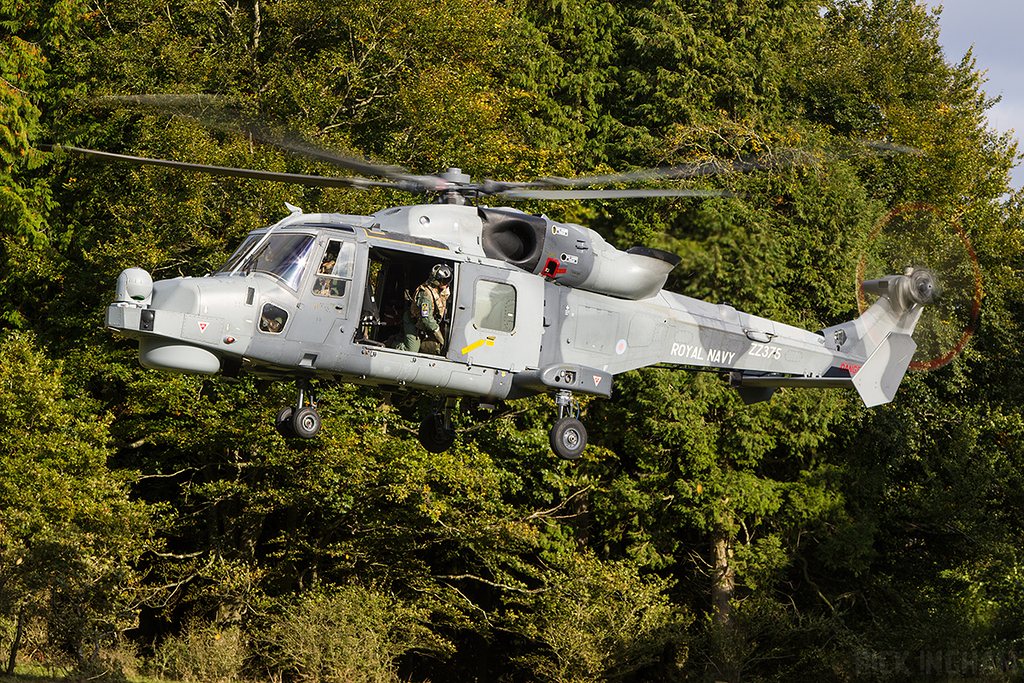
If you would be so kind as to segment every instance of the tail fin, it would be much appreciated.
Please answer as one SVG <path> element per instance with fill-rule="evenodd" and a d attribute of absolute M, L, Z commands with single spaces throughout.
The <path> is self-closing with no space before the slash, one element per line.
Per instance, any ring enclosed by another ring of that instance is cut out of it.
<path fill-rule="evenodd" d="M 836 350 L 844 354 L 867 358 L 852 377 L 852 382 L 866 405 L 870 407 L 891 402 L 918 346 L 911 336 L 926 305 L 936 301 L 941 290 L 933 272 L 917 268 L 902 275 L 867 281 L 862 284 L 864 292 L 877 295 L 878 299 L 857 319 L 822 331 L 826 338 L 834 340 Z"/>
<path fill-rule="evenodd" d="M 834 341 L 834 348 L 844 354 L 869 358 L 884 342 L 890 333 L 909 335 L 913 333 L 924 307 L 937 299 L 940 291 L 937 280 L 932 272 L 924 269 L 915 269 L 904 275 L 891 276 L 882 279 L 865 281 L 862 286 L 865 293 L 877 295 L 878 299 L 857 319 L 821 331 L 827 340 Z"/>
<path fill-rule="evenodd" d="M 872 407 L 892 401 L 917 347 L 916 343 L 909 334 L 894 332 L 890 332 L 876 348 L 858 371 L 852 377 L 853 384 L 867 407 Z"/>
<path fill-rule="evenodd" d="M 859 318 L 820 331 L 826 352 L 831 354 L 831 367 L 821 374 L 812 376 L 781 372 L 760 373 L 737 370 L 729 373 L 730 384 L 738 389 L 745 404 L 768 400 L 777 387 L 854 387 L 866 405 L 872 407 L 892 401 L 917 347 L 911 335 L 920 319 L 924 306 L 933 302 L 940 292 L 935 275 L 926 269 L 909 270 L 903 275 L 863 282 L 864 291 L 879 297 Z"/>

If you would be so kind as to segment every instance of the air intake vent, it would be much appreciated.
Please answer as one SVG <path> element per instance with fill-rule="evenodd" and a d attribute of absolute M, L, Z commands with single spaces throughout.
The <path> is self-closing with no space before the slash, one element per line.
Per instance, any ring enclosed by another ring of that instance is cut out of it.
<path fill-rule="evenodd" d="M 505 261 L 531 272 L 535 270 L 540 260 L 546 227 L 545 219 L 520 212 L 481 208 L 477 211 L 482 222 L 482 245 L 484 252 L 488 257 Z"/>

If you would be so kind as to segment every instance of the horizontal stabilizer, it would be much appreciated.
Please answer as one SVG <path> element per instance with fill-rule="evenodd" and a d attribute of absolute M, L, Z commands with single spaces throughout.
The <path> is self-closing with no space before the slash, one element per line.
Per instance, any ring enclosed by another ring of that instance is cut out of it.
<path fill-rule="evenodd" d="M 867 407 L 872 407 L 892 401 L 916 349 L 916 343 L 909 334 L 890 332 L 874 351 L 852 379 L 854 385 Z"/>
<path fill-rule="evenodd" d="M 810 377 L 775 374 L 746 374 L 742 372 L 733 372 L 729 374 L 730 385 L 737 389 L 743 402 L 747 405 L 769 400 L 777 388 L 849 388 L 852 384 L 851 377 Z"/>

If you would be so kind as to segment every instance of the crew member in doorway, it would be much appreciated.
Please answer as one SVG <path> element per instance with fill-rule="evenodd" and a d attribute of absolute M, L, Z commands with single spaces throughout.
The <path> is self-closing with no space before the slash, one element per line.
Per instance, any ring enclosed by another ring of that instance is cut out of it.
<path fill-rule="evenodd" d="M 444 347 L 444 338 L 440 328 L 440 323 L 444 318 L 450 293 L 449 288 L 452 278 L 452 268 L 445 264 L 437 264 L 433 268 L 428 279 L 416 289 L 410 305 L 403 315 L 403 333 L 397 336 L 395 349 L 439 355 Z"/>

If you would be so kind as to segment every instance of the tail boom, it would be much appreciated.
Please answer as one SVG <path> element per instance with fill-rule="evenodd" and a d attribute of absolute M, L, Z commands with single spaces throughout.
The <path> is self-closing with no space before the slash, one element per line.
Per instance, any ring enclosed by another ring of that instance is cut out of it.
<path fill-rule="evenodd" d="M 880 296 L 877 301 L 856 319 L 815 333 L 732 311 L 743 332 L 743 339 L 732 333 L 732 344 L 746 345 L 746 350 L 736 354 L 733 363 L 693 362 L 702 360 L 698 351 L 697 358 L 680 364 L 719 367 L 728 371 L 730 384 L 739 390 L 745 402 L 751 403 L 766 400 L 780 387 L 822 388 L 855 387 L 866 406 L 871 407 L 892 401 L 917 347 L 911 335 L 926 305 L 937 296 L 938 286 L 930 272 L 912 271 L 902 275 L 865 283 L 865 289 Z M 692 346 L 681 345 L 693 357 Z M 678 356 L 680 352 L 674 347 L 671 355 Z"/>
<path fill-rule="evenodd" d="M 545 333 L 538 379 L 545 388 L 559 388 L 541 381 L 549 370 L 569 365 L 590 368 L 609 376 L 652 365 L 686 366 L 724 373 L 746 402 L 766 401 L 777 387 L 854 387 L 868 406 L 891 401 L 916 347 L 911 337 L 925 304 L 917 298 L 930 281 L 906 275 L 886 279 L 884 287 L 877 287 L 879 297 L 859 318 L 815 332 L 741 312 L 727 304 L 713 304 L 663 290 L 640 301 L 629 301 L 551 284 L 546 291 L 544 318 Z M 601 394 L 610 390 L 610 382 L 600 384 Z"/>

